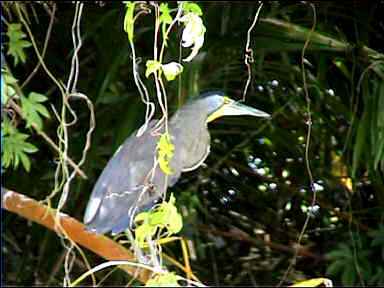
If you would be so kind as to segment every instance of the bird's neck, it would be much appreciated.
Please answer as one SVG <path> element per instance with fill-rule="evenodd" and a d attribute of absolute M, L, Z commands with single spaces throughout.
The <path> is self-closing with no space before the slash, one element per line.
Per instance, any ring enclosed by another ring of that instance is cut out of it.
<path fill-rule="evenodd" d="M 207 107 L 203 103 L 199 101 L 200 102 L 195 102 L 191 104 L 188 104 L 179 109 L 170 119 L 170 124 L 175 125 L 179 123 L 180 126 L 184 126 L 201 127 L 206 127 L 206 124 L 208 117 Z"/>

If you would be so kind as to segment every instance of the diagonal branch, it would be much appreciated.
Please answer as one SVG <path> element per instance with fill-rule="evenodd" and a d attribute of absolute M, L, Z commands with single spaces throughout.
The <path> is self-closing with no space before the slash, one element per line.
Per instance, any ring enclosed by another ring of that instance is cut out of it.
<path fill-rule="evenodd" d="M 100 235 L 86 231 L 85 226 L 80 222 L 66 214 L 60 212 L 60 222 L 67 235 L 75 242 L 108 260 L 122 260 L 135 261 L 135 256 L 128 250 L 104 235 Z M 51 230 L 58 232 L 55 228 L 55 223 L 56 211 L 53 209 L 49 209 L 48 206 L 42 204 L 37 201 L 22 194 L 1 187 L 1 207 L 22 217 L 46 227 Z M 119 267 L 143 283 L 146 283 L 150 276 L 151 272 L 147 270 L 130 267 L 125 265 Z"/>

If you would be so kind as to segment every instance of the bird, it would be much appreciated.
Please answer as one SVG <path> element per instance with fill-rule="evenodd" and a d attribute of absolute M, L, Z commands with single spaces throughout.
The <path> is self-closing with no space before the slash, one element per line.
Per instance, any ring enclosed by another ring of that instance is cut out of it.
<path fill-rule="evenodd" d="M 269 114 L 231 99 L 221 91 L 210 91 L 200 95 L 197 99 L 188 102 L 173 114 L 168 123 L 168 134 L 174 149 L 173 155 L 169 161 L 169 165 L 172 174 L 166 173 L 156 163 L 156 152 L 161 135 L 165 132 L 164 127 L 160 129 L 156 126 L 159 120 L 151 120 L 145 132 L 137 136 L 137 131 L 132 133 L 115 152 L 100 175 L 94 187 L 86 207 L 83 221 L 88 231 L 102 234 L 110 232 L 115 235 L 134 226 L 133 219 L 138 212 L 150 209 L 165 195 L 167 188 L 175 185 L 182 173 L 197 169 L 206 159 L 210 151 L 210 136 L 207 124 L 223 116 L 252 116 L 266 118 L 270 118 Z"/>

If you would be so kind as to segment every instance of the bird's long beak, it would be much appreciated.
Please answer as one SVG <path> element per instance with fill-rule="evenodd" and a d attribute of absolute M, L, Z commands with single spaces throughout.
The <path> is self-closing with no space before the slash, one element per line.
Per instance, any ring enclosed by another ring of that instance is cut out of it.
<path fill-rule="evenodd" d="M 207 118 L 207 122 L 210 122 L 218 118 L 225 116 L 235 116 L 246 115 L 265 118 L 270 118 L 271 116 L 267 113 L 249 106 L 242 104 L 231 99 L 227 97 L 223 97 L 225 98 L 224 106 L 223 104 L 218 110 L 213 113 Z"/>
<path fill-rule="evenodd" d="M 225 116 L 235 115 L 237 116 L 242 115 L 246 115 L 265 118 L 269 118 L 272 116 L 271 115 L 267 113 L 249 106 L 245 105 L 235 101 L 234 101 L 227 104 L 225 104 L 222 108 L 222 115 Z"/>

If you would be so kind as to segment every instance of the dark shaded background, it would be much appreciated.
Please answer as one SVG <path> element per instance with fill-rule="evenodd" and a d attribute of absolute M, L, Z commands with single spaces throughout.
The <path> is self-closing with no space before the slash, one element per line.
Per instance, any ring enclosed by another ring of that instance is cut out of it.
<path fill-rule="evenodd" d="M 209 125 L 212 138 L 211 153 L 204 166 L 183 176 L 172 190 L 184 215 L 184 228 L 180 234 L 192 241 L 196 257 L 192 259 L 193 272 L 207 285 L 274 285 L 280 281 L 293 256 L 291 252 L 304 223 L 313 195 L 310 191 L 304 156 L 307 127 L 306 104 L 301 73 L 301 52 L 305 40 L 300 33 L 272 26 L 262 19 L 274 18 L 309 29 L 314 21 L 309 5 L 300 3 L 265 2 L 260 14 L 261 18 L 252 33 L 251 44 L 256 59 L 252 66 L 253 77 L 245 103 L 275 115 L 270 122 L 246 117 L 233 117 L 220 119 Z M 374 167 L 373 159 L 378 152 L 369 138 L 384 134 L 384 126 L 370 126 L 366 115 L 379 115 L 384 112 L 383 77 L 372 71 L 367 72 L 358 94 L 357 83 L 364 70 L 377 59 L 370 57 L 362 47 L 369 47 L 383 57 L 383 1 L 314 2 L 317 15 L 316 32 L 346 43 L 345 51 L 335 51 L 320 45 L 309 46 L 305 57 L 309 62 L 306 67 L 313 122 L 309 159 L 314 179 L 318 186 L 318 210 L 314 212 L 302 242 L 307 255 L 298 257 L 296 266 L 288 277 L 287 284 L 302 278 L 329 277 L 337 284 L 384 284 L 383 252 L 384 246 L 383 209 L 384 199 L 383 176 L 384 154 L 378 167 Z M 89 177 L 87 181 L 75 179 L 64 211 L 81 221 L 92 187 L 107 161 L 124 139 L 143 123 L 145 107 L 141 102 L 133 81 L 129 46 L 123 29 L 124 7 L 121 3 L 94 3 L 86 2 L 80 26 L 84 42 L 79 54 L 81 60 L 78 90 L 88 96 L 95 104 L 96 126 L 84 170 Z M 197 59 L 184 66 L 181 82 L 177 80 L 168 84 L 169 106 L 172 111 L 204 90 L 222 90 L 235 99 L 241 99 L 247 75 L 244 59 L 246 35 L 257 8 L 256 4 L 249 2 L 200 2 L 207 31 L 204 45 Z M 2 250 L 6 274 L 6 285 L 35 285 L 40 284 L 61 285 L 63 276 L 63 256 L 65 252 L 57 236 L 39 225 L 30 223 L 15 215 L 3 212 Z M 32 172 L 8 169 L 3 175 L 4 186 L 41 201 L 52 189 L 56 155 L 36 134 L 30 140 L 41 150 L 32 156 Z M 71 28 L 75 4 L 57 2 L 57 13 L 45 60 L 51 71 L 65 83 L 69 72 L 72 49 Z M 145 61 L 152 58 L 153 36 L 153 15 L 139 17 L 135 29 L 136 53 Z M 88 112 L 82 103 L 72 103 L 79 116 L 78 124 L 70 128 L 70 156 L 79 160 L 88 126 Z M 24 91 L 35 91 L 48 95 L 53 106 L 61 105 L 59 92 L 41 68 Z M 30 13 L 34 7 L 38 20 L 31 16 L 31 27 L 38 44 L 42 47 L 49 20 L 49 16 L 40 4 L 25 4 Z M 12 68 L 17 79 L 25 79 L 38 62 L 33 49 L 28 48 L 26 64 Z M 170 39 L 165 62 L 178 60 L 180 32 L 176 28 Z M 103 284 L 126 285 L 130 277 L 118 269 Z M 162 249 L 182 262 L 180 244 L 168 244 Z M 55 139 L 57 121 L 53 118 L 44 122 L 44 131 Z M 79 256 L 73 270 L 73 279 L 87 270 Z M 86 251 L 93 267 L 104 260 Z M 367 134 L 362 137 L 357 128 L 365 121 Z M 352 193 L 342 180 L 350 177 L 353 181 Z M 147 86 L 153 91 L 151 80 L 146 80 Z M 18 22 L 14 14 L 8 21 Z M 96 275 L 99 280 L 106 271 Z M 354 157 L 358 163 L 353 167 Z M 340 63 L 348 73 L 342 71 Z"/>

